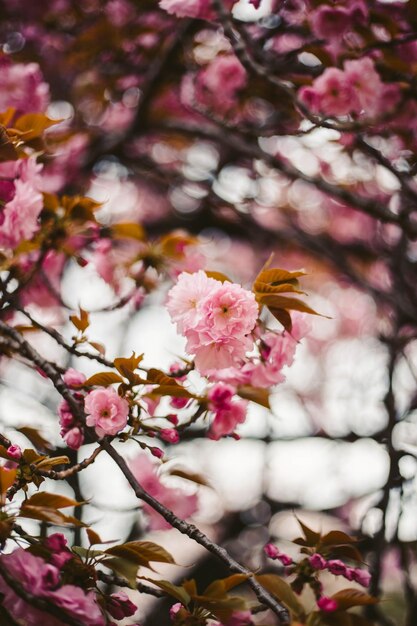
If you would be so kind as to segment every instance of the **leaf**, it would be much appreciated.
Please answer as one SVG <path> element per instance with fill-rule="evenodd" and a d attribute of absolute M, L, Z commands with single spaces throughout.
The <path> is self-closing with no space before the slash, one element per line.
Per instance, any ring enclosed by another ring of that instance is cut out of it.
<path fill-rule="evenodd" d="M 104 553 L 122 558 L 146 567 L 150 567 L 150 562 L 157 562 L 175 564 L 175 561 L 170 553 L 166 551 L 163 547 L 153 542 L 147 541 L 132 541 L 134 542 L 129 542 L 109 548 Z"/>
<path fill-rule="evenodd" d="M 295 310 L 297 311 L 315 315 L 319 315 L 323 317 L 327 317 L 320 314 L 300 300 L 292 297 L 288 297 L 277 294 L 260 294 L 256 296 L 259 303 L 268 307 L 268 308 L 290 310 Z"/>
<path fill-rule="evenodd" d="M 41 113 L 28 113 L 19 117 L 14 124 L 14 128 L 24 134 L 23 141 L 28 141 L 40 137 L 46 129 L 60 122 L 62 120 L 53 120 Z"/>
<path fill-rule="evenodd" d="M 191 602 L 191 598 L 187 591 L 183 587 L 175 585 L 169 581 L 163 580 L 155 580 L 148 578 L 144 577 L 140 577 L 140 579 L 145 581 L 150 582 L 161 589 L 169 595 L 173 597 L 186 606 Z"/>
<path fill-rule="evenodd" d="M 197 473 L 187 471 L 179 469 L 174 469 L 169 471 L 169 476 L 176 476 L 190 481 L 203 486 L 208 486 L 209 484 L 204 477 Z"/>
<path fill-rule="evenodd" d="M 232 280 L 224 274 L 220 272 L 214 271 L 208 271 L 206 270 L 205 272 L 207 276 L 207 277 L 212 278 L 221 282 L 232 282 Z"/>
<path fill-rule="evenodd" d="M 299 284 L 298 278 L 307 274 L 302 270 L 292 271 L 288 271 L 283 269 L 275 268 L 262 270 L 258 275 L 255 280 L 255 285 L 257 282 L 262 283 L 270 284 L 274 286 L 284 285 L 287 284 L 295 286 Z"/>
<path fill-rule="evenodd" d="M 50 457 L 49 456 L 36 461 L 36 464 L 38 468 L 46 469 L 50 469 L 58 465 L 66 465 L 70 463 L 70 459 L 66 456 L 62 456 Z"/>
<path fill-rule="evenodd" d="M 85 386 L 103 386 L 105 387 L 115 383 L 123 382 L 123 378 L 120 375 L 110 371 L 102 372 L 93 375 L 86 380 L 83 384 Z"/>
<path fill-rule="evenodd" d="M 21 508 L 19 515 L 21 517 L 38 520 L 61 526 L 85 526 L 84 523 L 71 516 L 67 516 L 55 509 L 47 507 L 35 506 L 24 504 Z"/>
<path fill-rule="evenodd" d="M 357 539 L 350 536 L 343 532 L 338 530 L 333 530 L 321 537 L 320 541 L 320 545 L 327 546 L 338 546 L 342 545 L 347 544 L 357 543 Z"/>
<path fill-rule="evenodd" d="M 292 327 L 292 320 L 290 315 L 287 310 L 281 309 L 277 309 L 272 307 L 268 307 L 270 312 L 282 325 L 287 332 L 291 333 Z"/>
<path fill-rule="evenodd" d="M 148 372 L 147 379 L 148 383 L 169 386 L 173 386 L 181 388 L 181 386 L 174 378 L 169 376 L 162 371 L 155 368 L 151 368 Z"/>
<path fill-rule="evenodd" d="M 167 396 L 179 397 L 188 398 L 196 398 L 196 396 L 183 387 L 179 385 L 161 385 L 152 389 L 151 394 L 146 394 L 150 396 L 154 395 Z"/>
<path fill-rule="evenodd" d="M 24 435 L 36 449 L 49 450 L 53 448 L 52 444 L 48 441 L 40 434 L 39 430 L 32 427 L 27 426 L 16 428 L 16 430 Z"/>
<path fill-rule="evenodd" d="M 143 358 L 143 354 L 136 356 L 134 352 L 132 352 L 132 356 L 128 358 L 123 358 L 121 357 L 114 359 L 114 367 L 118 370 L 120 374 L 126 378 L 132 383 L 135 379 L 136 375 L 133 374 L 134 370 L 136 370 Z"/>
<path fill-rule="evenodd" d="M 89 321 L 89 314 L 80 307 L 80 313 L 79 318 L 75 315 L 70 316 L 70 320 L 73 324 L 79 331 L 84 332 L 88 327 L 90 322 Z"/>
<path fill-rule="evenodd" d="M 92 529 L 87 527 L 86 531 L 88 538 L 90 546 L 92 545 L 101 544 L 103 543 L 98 533 L 97 533 Z"/>
<path fill-rule="evenodd" d="M 378 603 L 378 599 L 366 593 L 354 588 L 348 588 L 337 592 L 330 597 L 337 602 L 339 609 L 345 610 L 357 606 L 361 606 L 370 605 Z"/>
<path fill-rule="evenodd" d="M 356 547 L 352 545 L 342 545 L 340 546 L 332 546 L 331 551 L 333 555 L 338 557 L 350 559 L 358 562 L 362 562 L 362 555 Z"/>
<path fill-rule="evenodd" d="M 266 389 L 257 388 L 250 385 L 243 385 L 238 387 L 237 392 L 240 397 L 249 400 L 258 404 L 270 410 L 269 395 L 269 391 Z"/>
<path fill-rule="evenodd" d="M 119 223 L 111 226 L 111 230 L 113 237 L 128 238 L 135 239 L 141 241 L 145 240 L 145 232 L 143 228 L 140 224 L 134 223 Z"/>
<path fill-rule="evenodd" d="M 17 471 L 14 469 L 7 469 L 0 466 L 0 500 L 1 504 L 5 504 L 5 500 L 7 491 L 14 483 L 16 478 Z"/>
<path fill-rule="evenodd" d="M 297 517 L 297 520 L 304 534 L 306 541 L 303 545 L 306 545 L 310 547 L 315 547 L 320 541 L 321 537 L 320 533 L 312 530 Z"/>
<path fill-rule="evenodd" d="M 226 596 L 222 598 L 213 598 L 209 596 L 201 595 L 195 595 L 192 599 L 202 607 L 208 610 L 219 620 L 223 623 L 228 621 L 235 611 L 244 610 L 246 607 L 246 602 L 243 598 L 235 596 Z"/>
<path fill-rule="evenodd" d="M 4 127 L 0 125 L 0 162 L 13 161 L 18 159 L 18 153 Z"/>
<path fill-rule="evenodd" d="M 235 574 L 230 576 L 223 579 L 213 581 L 206 589 L 204 592 L 205 596 L 221 597 L 227 594 L 226 592 L 235 587 L 246 582 L 249 576 L 245 574 Z"/>
<path fill-rule="evenodd" d="M 304 610 L 303 608 L 289 584 L 285 582 L 282 578 L 274 574 L 266 574 L 255 576 L 256 580 L 268 591 L 272 594 L 293 613 L 296 618 L 300 618 L 302 622 L 304 614 Z"/>
<path fill-rule="evenodd" d="M 101 356 L 105 356 L 105 348 L 102 343 L 95 342 L 89 341 L 91 342 L 88 342 L 91 347 L 98 351 Z"/>
<path fill-rule="evenodd" d="M 125 578 L 131 588 L 134 589 L 136 588 L 136 582 L 138 567 L 138 565 L 132 562 L 122 558 L 114 557 L 110 559 L 106 559 L 103 563 L 105 566 L 112 570 L 117 574 Z"/>
<path fill-rule="evenodd" d="M 79 502 L 71 498 L 57 494 L 52 494 L 44 491 L 40 491 L 32 495 L 29 499 L 25 500 L 24 506 L 30 505 L 43 507 L 44 506 L 52 508 L 64 508 L 69 507 L 80 506 L 84 502 Z"/>

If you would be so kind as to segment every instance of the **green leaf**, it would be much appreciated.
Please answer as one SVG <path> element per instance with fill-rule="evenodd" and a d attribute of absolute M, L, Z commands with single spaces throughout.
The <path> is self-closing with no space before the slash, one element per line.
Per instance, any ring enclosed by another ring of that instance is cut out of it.
<path fill-rule="evenodd" d="M 110 371 L 102 372 L 93 375 L 86 380 L 83 384 L 85 386 L 103 386 L 105 387 L 115 383 L 123 382 L 123 378 L 120 375 Z"/>
<path fill-rule="evenodd" d="M 285 582 L 282 578 L 274 574 L 265 574 L 261 575 L 255 576 L 256 580 L 268 591 L 273 595 L 292 612 L 295 617 L 302 620 L 304 616 L 304 610 L 303 608 L 289 584 Z"/>

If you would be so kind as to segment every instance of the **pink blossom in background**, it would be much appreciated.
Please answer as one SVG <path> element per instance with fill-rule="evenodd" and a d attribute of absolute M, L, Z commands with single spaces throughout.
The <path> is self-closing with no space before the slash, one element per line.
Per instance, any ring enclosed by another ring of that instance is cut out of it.
<path fill-rule="evenodd" d="M 196 97 L 204 103 L 209 96 L 207 103 L 216 107 L 220 110 L 226 110 L 236 104 L 237 93 L 247 85 L 247 76 L 246 71 L 240 62 L 234 54 L 228 54 L 218 56 L 203 69 L 198 75 L 196 81 Z"/>
<path fill-rule="evenodd" d="M 186 17 L 204 19 L 211 19 L 215 17 L 215 13 L 211 7 L 211 0 L 160 0 L 159 5 L 160 7 L 169 13 L 179 17 Z M 235 0 L 224 0 L 225 7 L 230 8 L 234 5 Z"/>
<path fill-rule="evenodd" d="M 21 302 L 23 306 L 33 305 L 45 310 L 49 308 L 53 309 L 59 306 L 61 278 L 66 260 L 66 258 L 64 254 L 51 250 L 47 252 L 42 263 L 42 273 L 37 272 L 35 276 L 22 291 L 21 296 Z M 22 263 L 22 269 L 28 273 L 38 258 L 38 253 L 26 256 Z"/>
<path fill-rule="evenodd" d="M 0 246 L 7 248 L 13 248 L 23 241 L 31 239 L 39 228 L 38 218 L 43 206 L 43 199 L 41 194 L 35 190 L 31 183 L 16 179 L 15 184 L 14 197 L 4 207 L 0 212 Z"/>
<path fill-rule="evenodd" d="M 44 82 L 38 63 L 33 63 L 23 64 L 19 63 L 15 64 L 9 61 L 9 59 L 2 57 L 0 65 L 0 111 L 4 111 L 10 107 L 15 108 L 19 114 L 34 112 L 44 112 L 49 103 L 49 86 Z"/>
<path fill-rule="evenodd" d="M 66 384 L 71 387 L 76 387 L 83 384 L 85 382 L 86 378 L 84 374 L 73 368 L 68 368 L 64 375 L 63 374 L 63 379 Z"/>
<path fill-rule="evenodd" d="M 102 437 L 106 435 L 115 435 L 126 427 L 127 421 L 129 406 L 127 401 L 119 396 L 117 392 L 112 388 L 100 388 L 89 392 L 85 399 L 85 410 L 87 415 L 86 422 L 88 426 L 94 427 L 98 436 Z"/>
<path fill-rule="evenodd" d="M 345 73 L 341 70 L 334 67 L 330 67 L 325 70 L 313 83 L 312 87 L 302 87 L 299 93 L 299 98 L 311 111 L 335 116 L 348 114 L 352 109 L 352 105 L 354 101 L 354 94 L 352 86 L 346 79 Z"/>
<path fill-rule="evenodd" d="M 141 453 L 132 460 L 129 464 L 130 468 L 138 481 L 145 490 L 165 506 L 171 510 L 179 517 L 185 519 L 193 515 L 198 509 L 198 498 L 196 494 L 188 494 L 179 488 L 168 487 L 161 482 L 157 472 L 157 465 L 153 463 L 145 453 Z M 149 521 L 149 526 L 151 530 L 166 530 L 172 527 L 158 512 L 144 502 L 143 509 Z"/>

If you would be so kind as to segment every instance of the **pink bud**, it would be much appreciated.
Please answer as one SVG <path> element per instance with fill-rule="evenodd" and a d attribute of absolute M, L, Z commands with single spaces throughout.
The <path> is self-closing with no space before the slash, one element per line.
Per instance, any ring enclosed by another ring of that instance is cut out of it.
<path fill-rule="evenodd" d="M 264 551 L 267 557 L 272 559 L 276 559 L 278 558 L 280 553 L 278 548 L 273 544 L 269 543 L 264 546 Z"/>
<path fill-rule="evenodd" d="M 170 404 L 176 409 L 181 409 L 188 405 L 189 400 L 188 398 L 172 397 Z"/>
<path fill-rule="evenodd" d="M 277 558 L 284 566 L 288 566 L 292 564 L 293 562 L 292 558 L 288 555 L 284 553 L 280 553 Z"/>
<path fill-rule="evenodd" d="M 326 568 L 333 574 L 337 576 L 342 575 L 343 577 L 346 573 L 347 568 L 345 564 L 340 560 L 336 559 L 332 560 L 329 560 L 326 565 Z"/>
<path fill-rule="evenodd" d="M 84 374 L 78 371 L 73 368 L 69 368 L 63 375 L 63 379 L 66 384 L 71 387 L 82 385 L 85 382 L 86 378 Z"/>
<path fill-rule="evenodd" d="M 111 594 L 109 598 L 107 599 L 106 608 L 112 617 L 118 620 L 134 615 L 137 609 L 137 607 L 129 598 L 125 592 L 119 590 L 119 592 Z"/>
<path fill-rule="evenodd" d="M 76 427 L 70 430 L 65 434 L 63 438 L 69 448 L 76 450 L 78 450 L 82 444 L 84 440 L 84 435 L 80 428 Z"/>
<path fill-rule="evenodd" d="M 353 570 L 353 580 L 359 584 L 365 587 L 369 586 L 371 580 L 371 576 L 369 572 L 358 568 Z"/>
<path fill-rule="evenodd" d="M 327 612 L 333 612 L 337 610 L 338 606 L 337 602 L 329 597 L 323 596 L 317 601 L 317 605 L 322 611 Z"/>
<path fill-rule="evenodd" d="M 317 570 L 323 570 L 326 566 L 326 561 L 323 556 L 318 553 L 315 553 L 308 558 L 309 562 L 312 567 Z"/>
<path fill-rule="evenodd" d="M 160 448 L 156 447 L 150 447 L 149 449 L 152 455 L 159 459 L 163 458 L 164 454 L 164 453 Z"/>
<path fill-rule="evenodd" d="M 7 452 L 7 453 L 12 459 L 17 461 L 21 459 L 22 453 L 21 448 L 17 445 L 12 444 L 12 445 L 8 447 Z"/>
<path fill-rule="evenodd" d="M 179 421 L 178 418 L 178 416 L 174 414 L 169 414 L 171 415 L 167 415 L 167 419 L 175 426 L 177 426 Z"/>
<path fill-rule="evenodd" d="M 171 606 L 169 613 L 170 617 L 172 621 L 174 620 L 177 614 L 181 609 L 182 608 L 182 604 L 178 602 L 178 603 L 175 604 Z"/>
<path fill-rule="evenodd" d="M 172 444 L 175 444 L 179 442 L 179 436 L 178 432 L 174 429 L 161 429 L 159 436 L 165 441 Z"/>

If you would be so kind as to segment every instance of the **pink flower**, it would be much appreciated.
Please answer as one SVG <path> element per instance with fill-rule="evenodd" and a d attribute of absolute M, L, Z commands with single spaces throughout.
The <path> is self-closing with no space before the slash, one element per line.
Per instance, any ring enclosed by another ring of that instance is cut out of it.
<path fill-rule="evenodd" d="M 242 339 L 252 331 L 256 323 L 259 311 L 258 306 L 255 299 L 255 295 L 251 292 L 234 283 L 224 282 L 219 285 L 216 290 L 211 293 L 202 301 L 200 310 L 201 320 L 197 329 L 207 333 L 215 340 L 222 339 L 230 337 Z"/>
<path fill-rule="evenodd" d="M 86 424 L 95 428 L 97 434 L 100 438 L 106 435 L 115 435 L 126 427 L 129 408 L 128 402 L 123 398 L 121 398 L 113 388 L 99 388 L 90 392 L 85 399 L 85 410 L 87 415 Z"/>
<path fill-rule="evenodd" d="M 338 559 L 333 559 L 335 560 L 329 560 L 326 564 L 326 568 L 333 574 L 337 576 L 341 575 L 344 576 L 346 572 L 346 566 L 342 561 Z"/>
<path fill-rule="evenodd" d="M 210 408 L 213 410 L 226 409 L 230 408 L 232 399 L 236 392 L 236 388 L 231 385 L 222 382 L 218 382 L 208 391 L 208 398 L 210 402 Z"/>
<path fill-rule="evenodd" d="M 77 451 L 84 442 L 84 434 L 79 427 L 74 427 L 66 432 L 63 436 L 63 438 L 68 447 Z"/>
<path fill-rule="evenodd" d="M 299 93 L 299 98 L 303 102 L 314 112 L 332 116 L 346 115 L 352 111 L 352 106 L 355 101 L 355 96 L 352 84 L 346 77 L 345 73 L 341 70 L 334 67 L 329 67 L 314 82 L 312 87 L 303 87 Z"/>
<path fill-rule="evenodd" d="M 69 368 L 63 376 L 63 379 L 66 384 L 71 387 L 77 387 L 81 385 L 85 382 L 86 378 L 84 374 L 78 371 L 73 368 Z"/>
<path fill-rule="evenodd" d="M 53 533 L 46 539 L 44 543 L 46 547 L 50 550 L 54 552 L 60 552 L 63 550 L 67 549 L 67 540 L 65 536 L 61 533 Z"/>
<path fill-rule="evenodd" d="M 319 38 L 330 39 L 339 37 L 345 34 L 350 27 L 350 14 L 349 9 L 345 7 L 322 5 L 317 8 L 311 15 L 311 25 L 313 33 Z"/>
<path fill-rule="evenodd" d="M 39 215 L 43 207 L 43 199 L 41 194 L 35 189 L 31 183 L 19 179 L 15 181 L 15 193 L 13 199 L 5 205 L 0 214 L 0 246 L 8 248 L 15 248 L 20 242 L 31 239 L 39 227 L 38 220 Z"/>
<path fill-rule="evenodd" d="M 171 606 L 171 607 L 169 611 L 170 618 L 173 622 L 178 613 L 181 609 L 183 605 L 182 604 L 178 602 Z"/>
<path fill-rule="evenodd" d="M 337 610 L 338 606 L 337 602 L 329 597 L 323 596 L 317 600 L 317 605 L 322 611 L 327 612 L 333 612 Z"/>
<path fill-rule="evenodd" d="M 106 602 L 106 609 L 109 613 L 114 619 L 121 620 L 127 617 L 131 616 L 135 614 L 137 610 L 137 606 L 131 601 L 125 592 L 120 591 L 110 595 Z"/>
<path fill-rule="evenodd" d="M 38 63 L 32 63 L 24 64 L 18 63 L 16 64 L 6 61 L 3 56 L 0 68 L 0 110 L 3 111 L 10 107 L 16 108 L 19 113 L 40 112 L 45 111 L 49 103 L 49 86 L 44 82 Z"/>
<path fill-rule="evenodd" d="M 226 109 L 233 106 L 236 102 L 238 92 L 247 85 L 247 76 L 246 71 L 240 62 L 234 54 L 228 54 L 226 55 L 219 55 L 201 71 L 198 75 L 196 83 L 198 97 L 203 101 L 214 98 L 213 104 L 221 110 Z"/>
<path fill-rule="evenodd" d="M 85 593 L 81 588 L 74 585 L 65 585 L 44 595 L 51 601 L 59 607 L 65 610 L 81 621 L 87 626 L 104 626 L 105 620 L 103 615 L 96 600 L 96 594 L 92 591 Z M 38 623 L 43 624 L 43 622 Z"/>
<path fill-rule="evenodd" d="M 7 448 L 7 453 L 13 460 L 18 461 L 21 459 L 22 453 L 21 448 L 17 445 L 13 444 Z"/>
<path fill-rule="evenodd" d="M 373 61 L 368 56 L 357 60 L 346 61 L 344 64 L 345 75 L 354 92 L 354 100 L 350 109 L 360 113 L 362 111 L 368 115 L 374 115 L 378 113 L 381 107 L 381 98 L 384 88 L 384 86 L 379 75 L 375 69 Z"/>
<path fill-rule="evenodd" d="M 167 428 L 169 429 L 163 429 L 159 432 L 160 438 L 169 443 L 174 444 L 178 443 L 180 438 L 178 433 L 175 429 L 171 429 Z"/>
<path fill-rule="evenodd" d="M 168 13 L 176 15 L 178 17 L 187 17 L 205 19 L 209 19 L 213 17 L 213 12 L 211 9 L 211 0 L 160 0 L 159 5 L 162 9 L 166 10 Z"/>
<path fill-rule="evenodd" d="M 195 354 L 194 362 L 197 370 L 204 375 L 210 375 L 213 370 L 231 368 L 239 365 L 245 356 L 246 352 L 254 345 L 250 338 L 237 339 L 233 337 L 225 337 L 217 340 L 213 340 L 206 334 L 197 335 L 199 334 L 191 331 L 188 335 L 187 350 L 191 353 Z"/>
<path fill-rule="evenodd" d="M 69 405 L 67 401 L 63 399 L 60 403 L 58 407 L 58 412 L 60 420 L 60 424 L 64 433 L 74 424 L 74 416 L 73 416 Z"/>
<path fill-rule="evenodd" d="M 318 553 L 315 553 L 308 558 L 309 562 L 312 567 L 317 570 L 323 570 L 326 566 L 327 563 L 325 559 L 322 555 Z"/>
<path fill-rule="evenodd" d="M 199 324 L 201 317 L 198 307 L 199 303 L 209 295 L 217 286 L 219 281 L 210 278 L 201 270 L 193 274 L 185 273 L 181 273 L 176 284 L 168 293 L 167 308 L 173 322 L 176 322 L 178 331 L 183 334 Z"/>
<path fill-rule="evenodd" d="M 237 425 L 244 422 L 246 417 L 247 402 L 243 400 L 232 402 L 229 408 L 225 409 L 221 409 L 215 413 L 215 416 L 210 429 L 209 434 L 209 438 L 217 440 L 223 436 L 234 433 Z"/>
<path fill-rule="evenodd" d="M 145 490 L 172 511 L 179 517 L 185 519 L 194 514 L 198 510 L 197 498 L 196 494 L 188 494 L 179 488 L 172 488 L 163 484 L 160 480 L 156 470 L 156 466 L 146 454 L 142 453 L 129 463 L 131 469 L 136 478 Z M 149 520 L 149 526 L 151 530 L 166 530 L 171 528 L 170 524 L 158 513 L 151 507 L 145 503 L 143 509 Z"/>

